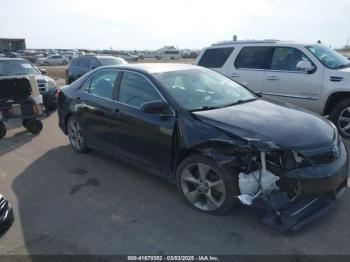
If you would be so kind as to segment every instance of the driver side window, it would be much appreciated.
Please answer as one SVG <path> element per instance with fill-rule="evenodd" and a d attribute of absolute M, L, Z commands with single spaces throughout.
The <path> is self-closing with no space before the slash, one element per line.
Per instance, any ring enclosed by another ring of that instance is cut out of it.
<path fill-rule="evenodd" d="M 300 50 L 294 48 L 288 47 L 278 47 L 274 49 L 274 52 L 272 58 L 270 70 L 293 71 L 299 71 L 301 70 L 297 68 L 297 64 L 301 61 L 308 61 L 312 63 Z"/>
<path fill-rule="evenodd" d="M 162 100 L 162 99 L 158 92 L 156 91 L 154 86 L 144 77 L 136 73 L 128 72 L 124 72 L 122 78 L 120 85 L 119 92 L 119 101 L 125 104 L 127 104 L 135 107 L 140 108 L 143 103 L 148 102 Z"/>

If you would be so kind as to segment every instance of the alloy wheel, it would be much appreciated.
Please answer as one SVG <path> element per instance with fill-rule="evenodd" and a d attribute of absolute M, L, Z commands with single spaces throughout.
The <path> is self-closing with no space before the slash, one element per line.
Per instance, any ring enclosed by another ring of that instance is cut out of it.
<path fill-rule="evenodd" d="M 76 120 L 72 119 L 69 122 L 68 129 L 68 133 L 69 139 L 72 145 L 75 149 L 79 151 L 80 150 L 84 147 L 84 142 L 85 137 L 84 136 L 81 128 L 79 123 Z"/>
<path fill-rule="evenodd" d="M 181 175 L 181 188 L 186 199 L 193 205 L 199 209 L 207 211 L 213 211 L 221 207 L 225 200 L 226 194 L 224 181 L 222 179 L 209 165 L 202 163 L 193 163 L 185 167 Z"/>
<path fill-rule="evenodd" d="M 350 136 L 350 107 L 346 107 L 339 115 L 338 122 L 338 127 L 341 131 L 341 132 L 347 136 Z"/>

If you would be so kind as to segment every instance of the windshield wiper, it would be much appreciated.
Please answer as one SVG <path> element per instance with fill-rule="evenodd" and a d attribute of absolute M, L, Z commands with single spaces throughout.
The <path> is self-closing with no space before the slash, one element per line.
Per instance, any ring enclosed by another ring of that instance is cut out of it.
<path fill-rule="evenodd" d="M 253 98 L 249 99 L 242 99 L 238 100 L 233 103 L 228 104 L 221 106 L 204 106 L 200 108 L 196 109 L 190 110 L 191 112 L 200 111 L 211 110 L 218 109 L 235 105 L 249 102 L 257 100 L 259 98 Z"/>
<path fill-rule="evenodd" d="M 348 64 L 346 64 L 340 65 L 334 68 L 335 69 L 341 69 L 350 67 L 350 63 Z"/>
<path fill-rule="evenodd" d="M 240 99 L 236 101 L 233 103 L 228 104 L 222 107 L 227 107 L 231 106 L 245 103 L 257 100 L 259 98 L 253 98 L 249 99 Z"/>
<path fill-rule="evenodd" d="M 203 111 L 217 109 L 221 107 L 211 106 L 203 106 L 203 107 L 191 110 L 189 111 L 193 112 L 198 111 Z"/>

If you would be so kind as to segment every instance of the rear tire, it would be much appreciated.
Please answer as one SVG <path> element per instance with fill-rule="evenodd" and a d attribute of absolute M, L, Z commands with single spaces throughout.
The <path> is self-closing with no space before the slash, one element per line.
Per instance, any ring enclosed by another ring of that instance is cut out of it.
<path fill-rule="evenodd" d="M 238 195 L 238 186 L 232 174 L 227 174 L 219 168 L 213 160 L 199 155 L 192 155 L 182 161 L 177 170 L 176 175 L 176 182 L 178 191 L 185 202 L 191 207 L 197 210 L 208 214 L 221 215 L 228 213 L 237 201 L 233 196 Z"/>
<path fill-rule="evenodd" d="M 24 123 L 23 123 L 29 132 L 33 134 L 37 134 L 41 132 L 43 128 L 43 125 L 41 121 L 37 119 L 29 119 Z"/>
<path fill-rule="evenodd" d="M 67 122 L 67 126 L 68 136 L 70 143 L 74 150 L 79 153 L 85 153 L 89 151 L 89 149 L 87 145 L 87 141 L 85 133 L 79 122 L 77 118 L 73 116 L 70 116 Z"/>
<path fill-rule="evenodd" d="M 342 100 L 340 102 L 335 104 L 331 110 L 329 116 L 329 118 L 334 124 L 338 129 L 340 134 L 344 137 L 346 138 L 350 138 L 350 98 Z"/>
<path fill-rule="evenodd" d="M 22 126 L 26 128 L 27 130 L 27 124 L 29 119 L 23 119 L 22 122 Z"/>
<path fill-rule="evenodd" d="M 0 139 L 4 138 L 7 132 L 5 124 L 1 121 L 0 122 Z"/>

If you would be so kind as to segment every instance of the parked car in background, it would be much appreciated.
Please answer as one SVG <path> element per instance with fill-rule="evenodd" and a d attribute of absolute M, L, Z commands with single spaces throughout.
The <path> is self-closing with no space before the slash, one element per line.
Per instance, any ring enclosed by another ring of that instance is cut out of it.
<path fill-rule="evenodd" d="M 55 81 L 51 78 L 47 76 L 42 74 L 47 72 L 41 71 L 27 60 L 19 58 L 0 58 L 0 77 L 9 76 L 35 75 L 38 86 L 40 92 L 43 97 L 44 106 L 49 110 L 56 110 L 56 102 L 57 100 L 55 96 L 57 89 Z"/>
<path fill-rule="evenodd" d="M 181 55 L 180 50 L 176 49 L 162 49 L 157 57 L 158 59 L 173 60 L 181 58 Z"/>
<path fill-rule="evenodd" d="M 350 61 L 332 49 L 318 44 L 306 44 L 266 40 L 268 41 L 233 41 L 216 44 L 204 49 L 198 58 L 195 64 L 212 69 L 225 75 L 246 86 L 253 91 L 268 97 L 291 103 L 322 115 L 329 115 L 330 120 L 336 125 L 344 137 L 350 138 Z"/>
<path fill-rule="evenodd" d="M 67 51 L 62 53 L 63 56 L 68 58 L 70 62 L 73 58 L 78 57 L 78 54 L 75 52 L 71 51 Z"/>
<path fill-rule="evenodd" d="M 123 64 L 127 64 L 127 62 L 123 58 L 111 56 L 89 55 L 84 55 L 73 59 L 69 65 L 67 70 L 66 71 L 66 80 L 67 84 L 69 84 L 88 72 L 101 66 L 116 65 Z"/>
<path fill-rule="evenodd" d="M 89 148 L 99 150 L 121 158 L 144 169 L 160 175 L 176 183 L 180 194 L 189 206 L 207 214 L 223 214 L 229 212 L 232 206 L 239 201 L 246 205 L 258 207 L 264 222 L 281 231 L 298 229 L 327 211 L 346 190 L 348 171 L 348 156 L 346 148 L 335 126 L 329 121 L 321 117 L 281 102 L 274 103 L 255 94 L 227 77 L 208 69 L 191 65 L 165 64 L 139 64 L 103 67 L 92 71 L 70 85 L 62 88 L 58 94 L 58 104 L 59 126 L 68 137 L 73 149 L 80 153 L 87 152 Z"/>
<path fill-rule="evenodd" d="M 139 60 L 139 56 L 132 54 L 128 52 L 118 52 L 118 57 L 122 58 L 127 61 L 133 62 L 137 62 Z"/>
<path fill-rule="evenodd" d="M 69 58 L 61 55 L 53 54 L 55 55 L 48 55 L 47 57 L 39 58 L 36 61 L 37 64 L 40 65 L 47 65 L 45 66 L 54 65 L 67 65 L 69 62 Z"/>
<path fill-rule="evenodd" d="M 18 58 L 18 55 L 14 52 L 8 52 L 4 54 L 6 55 L 4 56 L 11 58 Z"/>
<path fill-rule="evenodd" d="M 182 54 L 182 58 L 187 59 L 194 59 L 198 57 L 199 53 L 198 51 L 189 51 L 191 52 L 187 52 Z"/>
<path fill-rule="evenodd" d="M 151 58 L 155 59 L 155 57 L 156 59 L 158 55 L 159 57 L 159 53 L 154 51 L 155 52 L 148 51 L 143 52 L 139 53 L 139 57 L 141 60 Z"/>

